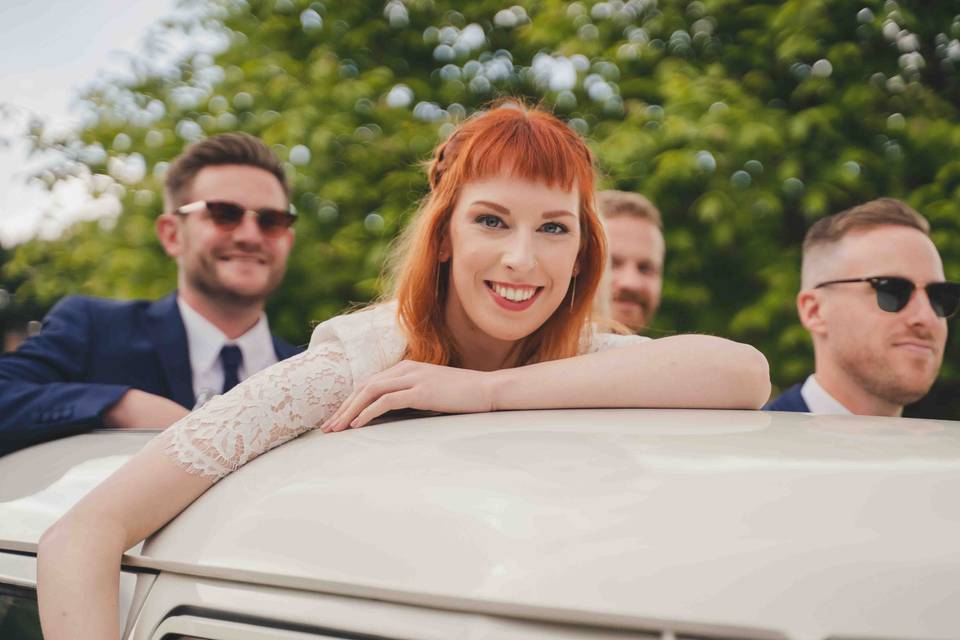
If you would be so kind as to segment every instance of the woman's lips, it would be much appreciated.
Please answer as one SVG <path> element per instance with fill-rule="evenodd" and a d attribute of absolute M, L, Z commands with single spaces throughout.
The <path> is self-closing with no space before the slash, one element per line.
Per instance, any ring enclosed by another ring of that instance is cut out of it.
<path fill-rule="evenodd" d="M 511 311 L 522 311 L 529 308 L 536 300 L 544 287 L 525 285 L 511 285 L 507 283 L 502 283 L 489 281 L 485 281 L 486 287 L 493 300 L 500 306 L 505 309 Z M 518 293 L 528 292 L 532 290 L 532 295 L 528 298 L 524 300 L 512 300 L 499 293 L 497 289 L 505 292 L 510 291 Z"/>

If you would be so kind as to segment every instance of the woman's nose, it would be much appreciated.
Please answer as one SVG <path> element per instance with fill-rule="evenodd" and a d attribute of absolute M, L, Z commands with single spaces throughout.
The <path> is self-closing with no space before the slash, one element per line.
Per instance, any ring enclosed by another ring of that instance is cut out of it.
<path fill-rule="evenodd" d="M 516 232 L 508 242 L 510 242 L 503 254 L 502 259 L 503 264 L 512 270 L 521 272 L 530 270 L 536 266 L 537 262 L 535 248 L 531 234 L 524 232 Z"/>

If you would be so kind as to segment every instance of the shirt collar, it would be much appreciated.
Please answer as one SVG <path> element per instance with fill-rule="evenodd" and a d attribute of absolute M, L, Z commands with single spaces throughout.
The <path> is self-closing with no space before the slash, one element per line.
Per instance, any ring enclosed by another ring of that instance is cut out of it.
<path fill-rule="evenodd" d="M 195 372 L 208 370 L 218 362 L 222 347 L 227 344 L 234 344 L 239 347 L 243 355 L 243 361 L 241 365 L 241 379 L 276 362 L 276 356 L 266 315 L 262 313 L 256 324 L 244 334 L 233 340 L 228 339 L 224 333 L 178 296 L 177 303 L 186 330 L 191 368 Z"/>
<path fill-rule="evenodd" d="M 808 407 L 811 413 L 816 414 L 841 415 L 850 415 L 853 413 L 843 405 L 825 390 L 816 379 L 813 373 L 806 380 L 801 389 L 801 395 Z"/>

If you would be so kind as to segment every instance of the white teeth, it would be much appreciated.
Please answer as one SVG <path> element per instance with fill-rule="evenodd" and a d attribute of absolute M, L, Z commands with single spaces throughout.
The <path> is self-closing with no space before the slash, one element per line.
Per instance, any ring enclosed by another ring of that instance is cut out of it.
<path fill-rule="evenodd" d="M 536 292 L 537 288 L 520 288 L 506 287 L 496 283 L 491 283 L 492 287 L 497 294 L 509 300 L 516 302 L 521 302 L 530 299 Z"/>

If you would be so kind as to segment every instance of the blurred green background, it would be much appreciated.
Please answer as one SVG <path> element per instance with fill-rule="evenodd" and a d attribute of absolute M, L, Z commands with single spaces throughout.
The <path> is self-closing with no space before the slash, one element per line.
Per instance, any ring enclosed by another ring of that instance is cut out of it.
<path fill-rule="evenodd" d="M 95 193 L 120 197 L 122 214 L 73 226 L 57 241 L 34 240 L 0 253 L 0 287 L 11 293 L 0 313 L 5 325 L 37 318 L 62 296 L 73 292 L 120 298 L 163 296 L 175 286 L 175 270 L 153 234 L 165 164 L 197 137 L 238 129 L 260 136 L 287 162 L 301 216 L 288 276 L 268 307 L 274 331 L 293 342 L 306 343 L 312 324 L 377 294 L 384 251 L 426 190 L 420 163 L 457 122 L 499 95 L 523 96 L 550 107 L 586 137 L 600 160 L 602 186 L 643 192 L 663 210 L 668 250 L 663 306 L 651 336 L 703 331 L 755 344 L 767 355 L 778 388 L 802 380 L 812 368 L 812 349 L 795 313 L 800 243 L 812 220 L 870 199 L 888 195 L 906 200 L 929 218 L 950 279 L 960 279 L 960 10 L 954 2 L 667 0 L 596 2 L 388 1 L 210 0 L 192 3 L 195 17 L 170 22 L 164 27 L 188 38 L 199 30 L 218 32 L 228 44 L 220 54 L 195 54 L 170 73 L 140 69 L 136 79 L 103 86 L 83 97 L 93 116 L 84 128 L 67 137 L 53 137 L 38 124 L 30 134 L 37 149 L 62 151 L 64 162 L 37 177 L 49 187 L 86 167 L 99 177 L 93 181 Z M 960 418 L 960 376 L 957 341 L 951 337 L 941 377 L 931 394 L 907 415 Z"/>

